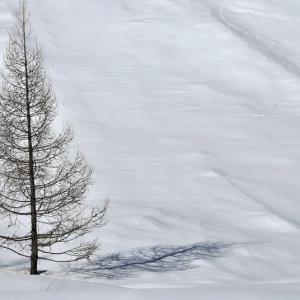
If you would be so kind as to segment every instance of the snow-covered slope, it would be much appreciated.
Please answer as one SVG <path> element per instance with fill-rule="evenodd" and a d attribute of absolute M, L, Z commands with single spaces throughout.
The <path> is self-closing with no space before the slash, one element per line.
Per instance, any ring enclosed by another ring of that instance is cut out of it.
<path fill-rule="evenodd" d="M 145 291 L 120 290 L 111 286 L 109 294 L 113 300 L 128 294 L 128 299 L 178 299 L 220 299 L 220 293 L 228 295 L 228 299 L 242 299 L 241 294 L 248 294 L 249 299 L 298 299 L 300 291 L 300 203 L 299 199 L 300 189 L 300 45 L 299 30 L 300 2 L 296 0 L 82 0 L 30 0 L 33 28 L 43 48 L 47 66 L 52 76 L 60 107 L 59 120 L 73 123 L 76 133 L 76 141 L 95 168 L 95 183 L 90 194 L 90 203 L 100 203 L 106 196 L 111 199 L 107 225 L 96 233 L 102 243 L 102 255 L 125 251 L 125 257 L 132 257 L 132 252 L 153 255 L 153 247 L 162 246 L 168 254 L 182 246 L 216 242 L 232 244 L 209 260 L 191 258 L 185 270 L 177 271 L 181 261 L 191 254 L 182 255 L 166 272 L 135 270 L 134 274 L 121 276 L 108 284 L 132 288 L 149 288 Z M 17 2 L 13 0 L 0 0 L 0 52 L 5 49 L 8 28 L 14 24 L 12 13 Z M 50 265 L 54 277 L 66 276 L 64 267 Z M 37 283 L 36 291 L 46 292 L 51 290 L 51 280 L 37 279 L 49 284 L 49 289 Z M 107 291 L 105 285 L 92 284 L 95 294 Z M 25 263 L 12 256 L 8 269 Z M 22 282 L 25 278 L 10 274 L 10 279 Z M 8 292 L 4 299 L 11 299 L 15 294 Z M 75 278 L 83 275 L 70 273 L 68 277 Z M 84 290 L 90 284 L 78 283 Z M 94 280 L 107 282 L 103 276 Z M 7 289 L 3 283 L 0 294 Z M 64 280 L 56 285 L 65 287 Z M 4 268 L 1 277 L 9 272 Z M 148 289 L 153 287 L 162 289 L 154 291 Z M 8 254 L 0 251 L 0 257 Z M 177 288 L 166 291 L 166 287 Z"/>

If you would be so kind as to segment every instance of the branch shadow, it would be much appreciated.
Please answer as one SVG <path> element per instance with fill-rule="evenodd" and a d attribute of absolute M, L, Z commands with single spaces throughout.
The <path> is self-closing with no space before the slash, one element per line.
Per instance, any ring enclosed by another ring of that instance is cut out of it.
<path fill-rule="evenodd" d="M 142 272 L 158 272 L 179 271 L 194 268 L 193 262 L 202 259 L 210 260 L 224 256 L 232 244 L 219 243 L 217 242 L 211 243 L 207 242 L 181 246 L 161 245 L 148 248 L 139 248 L 131 251 L 115 253 L 102 257 L 98 257 L 94 260 L 90 261 L 87 265 L 82 265 L 71 269 L 70 271 L 86 275 L 89 277 L 112 279 L 123 279 L 135 276 Z"/>
<path fill-rule="evenodd" d="M 23 267 L 27 265 L 28 263 L 28 261 L 23 259 L 16 259 L 14 260 L 10 260 L 7 262 L 0 262 L 0 268 L 10 268 Z"/>

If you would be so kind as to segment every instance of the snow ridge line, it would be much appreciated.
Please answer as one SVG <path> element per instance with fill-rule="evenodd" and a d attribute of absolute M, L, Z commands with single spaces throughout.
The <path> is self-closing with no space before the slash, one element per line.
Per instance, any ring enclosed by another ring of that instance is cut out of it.
<path fill-rule="evenodd" d="M 211 13 L 213 17 L 227 28 L 236 36 L 246 43 L 249 47 L 256 50 L 264 56 L 269 60 L 271 60 L 282 68 L 286 71 L 300 78 L 300 67 L 293 61 L 282 54 L 278 48 L 278 50 L 274 49 L 274 45 L 277 42 L 271 41 L 272 45 L 270 45 L 261 39 L 263 38 L 258 38 L 254 31 L 252 31 L 230 20 L 225 16 L 224 12 L 224 8 L 219 5 L 219 6 L 211 8 Z"/>
<path fill-rule="evenodd" d="M 253 201 L 255 203 L 259 205 L 266 211 L 280 219 L 295 228 L 299 228 L 300 227 L 300 223 L 295 220 L 289 218 L 282 213 L 275 209 L 270 205 L 258 199 L 245 189 L 235 182 L 238 180 L 243 181 L 240 179 L 236 179 L 232 178 L 229 174 L 219 169 L 215 169 L 214 171 L 221 177 L 222 177 L 234 188 L 249 199 Z"/>

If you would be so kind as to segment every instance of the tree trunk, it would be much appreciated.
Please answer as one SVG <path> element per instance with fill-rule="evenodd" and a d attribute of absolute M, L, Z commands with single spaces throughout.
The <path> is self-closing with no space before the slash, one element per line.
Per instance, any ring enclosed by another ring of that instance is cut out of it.
<path fill-rule="evenodd" d="M 32 136 L 30 107 L 29 88 L 28 62 L 27 60 L 26 37 L 26 23 L 25 16 L 26 18 L 25 9 L 25 5 L 23 5 L 23 36 L 24 54 L 25 62 L 24 60 L 25 74 L 26 101 L 27 111 L 27 120 L 28 142 L 29 168 L 30 193 L 31 211 L 31 267 L 30 274 L 34 275 L 38 274 L 37 266 L 38 262 L 38 244 L 37 223 L 36 200 L 35 184 L 34 167 L 34 163 L 32 141 Z"/>
<path fill-rule="evenodd" d="M 27 102 L 27 108 L 28 142 L 29 164 L 30 193 L 31 209 L 31 267 L 30 274 L 34 274 L 34 275 L 38 274 L 37 268 L 38 256 L 38 245 L 37 224 L 36 201 L 35 185 L 34 170 L 34 164 L 33 153 L 32 142 L 31 125 L 30 108 L 29 99 Z M 26 96 L 28 100 L 28 84 L 26 87 Z M 26 76 L 26 85 L 28 81 L 27 73 Z"/>

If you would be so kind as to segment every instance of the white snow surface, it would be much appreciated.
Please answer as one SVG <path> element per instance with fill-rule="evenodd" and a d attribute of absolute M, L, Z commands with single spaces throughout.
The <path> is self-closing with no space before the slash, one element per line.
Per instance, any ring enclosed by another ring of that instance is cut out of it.
<path fill-rule="evenodd" d="M 40 268 L 50 270 L 37 278 L 27 275 L 28 261 L 0 250 L 0 299 L 120 299 L 124 300 L 189 299 L 300 299 L 300 85 L 300 0 L 37 0 L 28 0 L 31 12 L 32 28 L 43 50 L 46 65 L 52 78 L 60 107 L 58 121 L 72 123 L 76 133 L 76 144 L 85 154 L 95 169 L 94 184 L 89 193 L 89 203 L 100 206 L 107 196 L 111 201 L 106 226 L 94 233 L 101 243 L 100 258 L 119 252 L 128 258 L 145 253 L 153 258 L 153 247 L 164 247 L 167 252 L 204 243 L 224 243 L 230 246 L 211 259 L 192 259 L 182 271 L 179 266 L 182 261 L 191 257 L 190 250 L 152 267 L 151 263 L 128 270 L 110 270 L 111 274 L 120 272 L 120 277 L 108 279 L 104 276 L 74 272 L 65 265 L 41 263 Z M 7 41 L 7 30 L 14 25 L 15 0 L 0 0 L 0 53 L 4 51 Z"/>

